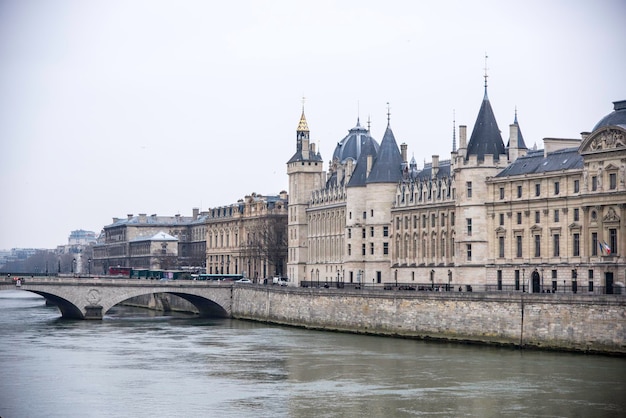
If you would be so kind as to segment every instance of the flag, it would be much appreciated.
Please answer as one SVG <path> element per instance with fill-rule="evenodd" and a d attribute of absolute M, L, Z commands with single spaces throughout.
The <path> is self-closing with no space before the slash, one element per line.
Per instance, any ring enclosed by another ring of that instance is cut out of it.
<path fill-rule="evenodd" d="M 611 249 L 605 241 L 603 244 L 605 249 L 607 253 L 607 255 L 610 255 L 611 253 Z"/>
<path fill-rule="evenodd" d="M 598 244 L 600 251 L 601 254 L 604 253 L 604 248 L 601 242 L 599 241 L 598 240 Z"/>

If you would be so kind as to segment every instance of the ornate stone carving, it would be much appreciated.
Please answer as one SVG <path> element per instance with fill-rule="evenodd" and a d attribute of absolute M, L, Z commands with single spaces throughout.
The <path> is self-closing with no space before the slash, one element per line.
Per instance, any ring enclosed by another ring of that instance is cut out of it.
<path fill-rule="evenodd" d="M 606 215 L 604 216 L 603 221 L 608 222 L 617 222 L 621 219 L 620 218 L 617 214 L 613 208 L 609 208 L 609 209 Z"/>
<path fill-rule="evenodd" d="M 608 149 L 621 148 L 626 146 L 626 140 L 624 136 L 624 133 L 618 130 L 611 129 L 603 132 L 594 138 L 589 145 L 589 149 L 593 151 Z"/>

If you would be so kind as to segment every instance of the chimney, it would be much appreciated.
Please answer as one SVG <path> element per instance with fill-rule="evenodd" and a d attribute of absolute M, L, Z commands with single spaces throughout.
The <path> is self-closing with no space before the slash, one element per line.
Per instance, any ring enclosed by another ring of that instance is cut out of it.
<path fill-rule="evenodd" d="M 439 156 L 437 155 L 432 155 L 432 161 L 431 178 L 434 179 L 437 177 L 437 174 L 439 170 Z"/>
<path fill-rule="evenodd" d="M 509 147 L 509 161 L 515 161 L 519 157 L 518 130 L 518 126 L 515 124 L 510 124 Z"/>
<path fill-rule="evenodd" d="M 196 220 L 198 218 L 199 212 L 199 208 L 193 208 L 192 210 L 192 214 L 193 220 Z"/>
<path fill-rule="evenodd" d="M 144 213 L 140 213 L 139 216 L 139 222 L 141 223 L 145 223 L 146 221 L 146 216 L 148 216 Z"/>
<path fill-rule="evenodd" d="M 459 128 L 459 148 L 462 149 L 466 149 L 467 147 L 467 137 L 466 139 L 467 133 L 467 126 L 465 125 L 460 125 Z"/>
<path fill-rule="evenodd" d="M 127 214 L 127 219 L 130 220 L 133 218 L 133 214 Z"/>
<path fill-rule="evenodd" d="M 401 150 L 402 162 L 406 163 L 407 161 L 407 145 L 406 143 L 402 143 L 401 146 Z"/>

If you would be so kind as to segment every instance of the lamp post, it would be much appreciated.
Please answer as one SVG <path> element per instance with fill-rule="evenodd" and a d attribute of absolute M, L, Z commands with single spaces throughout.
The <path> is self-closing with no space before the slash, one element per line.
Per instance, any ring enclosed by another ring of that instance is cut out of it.
<path fill-rule="evenodd" d="M 89 278 L 91 274 L 91 260 L 92 262 L 91 258 L 88 258 L 88 274 Z"/>
<path fill-rule="evenodd" d="M 434 289 L 434 276 L 435 272 L 434 269 L 431 269 L 430 274 L 431 285 L 431 289 L 435 290 Z"/>
<path fill-rule="evenodd" d="M 72 261 L 71 269 L 71 273 L 74 274 L 76 270 L 76 260 L 75 257 Z"/>
<path fill-rule="evenodd" d="M 451 270 L 448 270 L 448 286 L 447 291 L 450 291 L 451 289 L 451 284 L 452 274 Z"/>
<path fill-rule="evenodd" d="M 524 294 L 525 292 L 525 269 L 522 269 L 523 276 L 522 279 L 522 290 Z"/>
<path fill-rule="evenodd" d="M 542 266 L 541 271 L 541 287 L 543 293 L 544 287 L 544 269 Z"/>
<path fill-rule="evenodd" d="M 395 273 L 395 286 L 397 290 L 398 284 L 398 271 L 396 268 Z"/>

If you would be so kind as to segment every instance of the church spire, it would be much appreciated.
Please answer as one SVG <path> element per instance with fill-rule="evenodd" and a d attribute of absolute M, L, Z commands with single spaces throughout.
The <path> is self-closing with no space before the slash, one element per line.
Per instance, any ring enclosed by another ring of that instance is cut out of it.
<path fill-rule="evenodd" d="M 309 132 L 309 130 L 305 115 L 304 108 L 304 104 L 306 99 L 304 96 L 302 99 L 302 112 L 301 117 L 299 121 L 297 131 L 300 132 Z"/>

